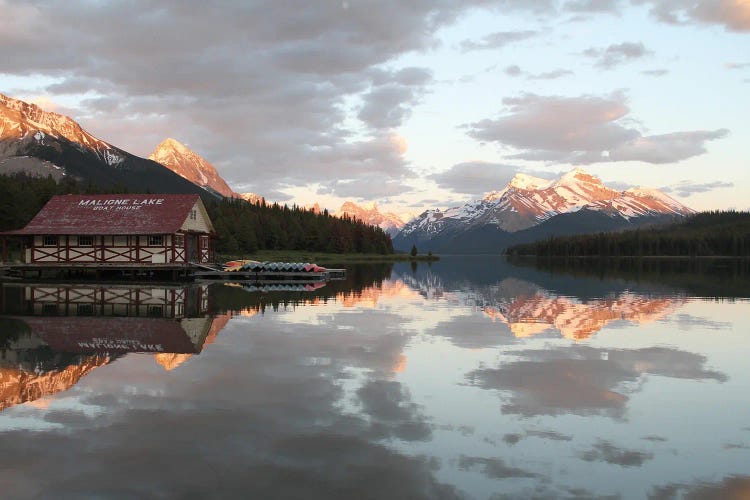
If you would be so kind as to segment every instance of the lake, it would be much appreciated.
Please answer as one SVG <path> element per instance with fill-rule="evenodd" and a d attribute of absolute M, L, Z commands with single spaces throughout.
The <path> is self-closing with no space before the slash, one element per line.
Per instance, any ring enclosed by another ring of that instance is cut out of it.
<path fill-rule="evenodd" d="M 520 262 L 491 257 L 447 257 L 438 262 L 349 266 L 348 280 L 318 285 L 257 288 L 249 285 L 172 286 L 13 284 L 3 285 L 0 324 L 0 483 L 5 497 L 43 497 L 464 498 L 545 497 L 558 498 L 750 498 L 750 274 L 745 263 L 636 262 L 596 265 Z"/>

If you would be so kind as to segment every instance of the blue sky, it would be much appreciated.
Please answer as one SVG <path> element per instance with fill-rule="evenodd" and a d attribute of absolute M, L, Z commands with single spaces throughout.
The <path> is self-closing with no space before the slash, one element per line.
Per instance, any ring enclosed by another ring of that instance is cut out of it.
<path fill-rule="evenodd" d="M 65 4 L 0 1 L 0 48 L 7 57 L 0 74 L 0 92 L 70 115 L 98 137 L 144 157 L 165 137 L 178 138 L 212 162 L 235 190 L 256 192 L 271 199 L 338 208 L 343 200 L 372 201 L 399 213 L 452 205 L 502 187 L 517 170 L 550 177 L 579 165 L 617 186 L 644 185 L 662 188 L 694 209 L 750 208 L 750 127 L 746 126 L 750 103 L 750 2 L 746 0 L 566 0 L 401 2 L 352 0 L 301 5 L 294 2 L 223 2 L 207 8 L 201 2 L 99 2 L 76 0 Z"/>

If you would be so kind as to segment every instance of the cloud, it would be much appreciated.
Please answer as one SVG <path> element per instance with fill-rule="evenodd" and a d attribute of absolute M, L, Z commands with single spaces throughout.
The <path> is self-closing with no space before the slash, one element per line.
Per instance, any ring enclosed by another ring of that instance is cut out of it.
<path fill-rule="evenodd" d="M 579 454 L 579 458 L 587 462 L 599 461 L 624 467 L 640 467 L 647 461 L 653 459 L 653 454 L 634 450 L 628 450 L 619 448 L 607 441 L 599 440 L 592 448 Z"/>
<path fill-rule="evenodd" d="M 620 9 L 620 2 L 617 0 L 570 0 L 564 4 L 565 10 L 573 12 L 584 13 L 619 13 Z"/>
<path fill-rule="evenodd" d="M 73 0 L 64 4 L 19 4 L 0 0 L 0 43 L 3 48 L 3 71 L 8 74 L 36 74 L 57 80 L 43 90 L 54 97 L 66 93 L 88 95 L 73 115 L 92 133 L 135 154 L 146 155 L 166 136 L 178 135 L 209 159 L 230 183 L 261 194 L 281 190 L 285 186 L 358 179 L 377 172 L 383 179 L 397 180 L 410 173 L 403 153 L 383 145 L 381 131 L 401 125 L 432 79 L 422 68 L 388 69 L 388 63 L 403 54 L 435 46 L 437 30 L 454 22 L 466 10 L 487 4 L 485 0 L 434 3 L 419 1 L 407 6 L 396 0 L 320 4 L 301 4 L 287 0 L 227 1 L 207 9 L 196 0 L 164 4 L 149 0 L 135 12 L 128 3 Z M 370 130 L 370 137 L 346 124 L 358 115 Z M 521 1 L 504 2 L 511 8 L 524 8 Z M 362 109 L 352 109 L 352 103 L 362 102 Z"/>
<path fill-rule="evenodd" d="M 587 57 L 596 59 L 594 66 L 604 69 L 610 69 L 627 62 L 642 58 L 651 53 L 642 43 L 622 42 L 624 43 L 610 45 L 606 48 L 589 48 L 582 53 Z"/>
<path fill-rule="evenodd" d="M 523 351 L 516 354 L 522 359 L 502 364 L 497 368 L 480 368 L 469 373 L 466 378 L 472 385 L 509 394 L 503 399 L 502 412 L 527 416 L 568 414 L 585 415 L 602 415 L 618 418 L 624 416 L 629 397 L 624 382 L 636 382 L 647 374 L 683 379 L 724 381 L 728 378 L 722 373 L 703 368 L 707 358 L 700 355 L 675 349 L 658 347 L 639 349 L 609 350 L 580 346 L 542 351 Z"/>
<path fill-rule="evenodd" d="M 511 65 L 506 67 L 504 71 L 506 75 L 513 77 L 516 77 L 521 75 L 522 73 L 521 68 L 517 65 Z"/>
<path fill-rule="evenodd" d="M 700 23 L 722 25 L 727 31 L 744 32 L 750 31 L 750 4 L 745 0 L 672 0 L 668 1 L 658 0 L 632 0 L 635 5 L 647 5 L 651 7 L 651 14 L 662 22 L 673 24 Z"/>
<path fill-rule="evenodd" d="M 395 196 L 411 192 L 414 189 L 399 179 L 389 179 L 385 180 L 377 174 L 372 175 L 366 175 L 353 180 L 336 180 L 322 184 L 318 191 L 319 194 L 330 194 L 345 198 L 359 198 L 371 200 L 381 199 L 386 197 Z"/>
<path fill-rule="evenodd" d="M 555 175 L 547 172 L 530 171 L 513 165 L 478 161 L 461 163 L 454 165 L 445 171 L 427 176 L 442 188 L 452 190 L 456 192 L 476 195 L 486 193 L 490 191 L 502 189 L 519 172 L 542 177 L 550 177 Z"/>
<path fill-rule="evenodd" d="M 581 164 L 616 161 L 640 161 L 650 163 L 672 163 L 706 153 L 705 142 L 725 137 L 729 131 L 725 129 L 710 131 L 691 131 L 649 136 L 644 136 L 637 130 L 625 125 L 630 112 L 624 92 L 617 92 L 606 96 L 585 95 L 578 97 L 544 96 L 529 94 L 503 99 L 507 111 L 497 119 L 485 119 L 468 125 L 468 135 L 480 141 L 496 142 L 522 151 L 506 157 L 513 159 L 518 159 Z"/>
<path fill-rule="evenodd" d="M 670 71 L 666 69 L 655 69 L 653 70 L 646 70 L 641 72 L 641 74 L 648 76 L 659 77 L 667 75 Z"/>
<path fill-rule="evenodd" d="M 538 35 L 536 31 L 525 30 L 521 31 L 505 31 L 492 33 L 483 37 L 477 41 L 469 40 L 463 40 L 460 45 L 462 51 L 465 52 L 479 50 L 499 49 L 513 43 L 529 39 Z"/>
<path fill-rule="evenodd" d="M 692 181 L 684 180 L 678 183 L 659 188 L 666 193 L 673 193 L 682 197 L 688 197 L 694 194 L 709 192 L 718 189 L 729 188 L 734 187 L 734 183 L 722 181 L 716 181 L 705 183 L 697 183 Z"/>
<path fill-rule="evenodd" d="M 706 153 L 705 142 L 723 138 L 727 136 L 729 132 L 725 128 L 713 131 L 693 131 L 640 137 L 635 140 L 617 146 L 609 151 L 609 161 L 640 161 L 659 164 L 676 162 Z"/>
<path fill-rule="evenodd" d="M 429 70 L 422 68 L 407 68 L 384 77 L 383 72 L 378 72 L 370 91 L 363 95 L 363 104 L 357 117 L 373 129 L 387 129 L 399 127 L 410 114 L 411 108 L 416 105 L 427 84 L 432 81 L 432 74 Z"/>
<path fill-rule="evenodd" d="M 527 77 L 530 80 L 552 80 L 567 76 L 575 74 L 572 71 L 563 69 L 558 69 L 547 72 L 544 72 L 536 74 L 528 74 Z"/>

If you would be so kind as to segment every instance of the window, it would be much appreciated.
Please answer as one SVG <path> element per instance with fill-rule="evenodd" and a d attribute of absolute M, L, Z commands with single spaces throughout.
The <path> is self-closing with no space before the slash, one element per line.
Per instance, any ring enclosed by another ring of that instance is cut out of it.
<path fill-rule="evenodd" d="M 201 248 L 206 249 L 210 248 L 209 247 L 209 238 L 207 237 L 201 237 Z"/>
<path fill-rule="evenodd" d="M 43 246 L 48 247 L 53 247 L 58 246 L 58 237 L 56 236 L 50 235 L 46 235 L 44 236 L 43 237 Z"/>
<path fill-rule="evenodd" d="M 184 235 L 180 234 L 176 234 L 174 237 L 175 245 L 176 247 L 180 248 L 184 247 L 185 244 Z"/>
<path fill-rule="evenodd" d="M 149 235 L 148 240 L 148 246 L 163 246 L 163 242 L 164 240 L 163 235 Z"/>
<path fill-rule="evenodd" d="M 190 213 L 190 219 L 193 220 L 197 220 L 197 211 L 194 209 L 192 209 Z"/>
<path fill-rule="evenodd" d="M 42 306 L 42 315 L 47 316 L 57 316 L 58 314 L 58 305 L 55 303 L 44 303 Z"/>
<path fill-rule="evenodd" d="M 94 316 L 94 303 L 81 303 L 77 305 L 77 316 Z"/>
<path fill-rule="evenodd" d="M 148 305 L 147 308 L 147 315 L 150 317 L 163 317 L 164 315 L 164 310 L 163 305 Z"/>
<path fill-rule="evenodd" d="M 78 239 L 78 246 L 85 247 L 89 247 L 93 246 L 94 242 L 94 237 L 92 236 L 79 236 Z"/>

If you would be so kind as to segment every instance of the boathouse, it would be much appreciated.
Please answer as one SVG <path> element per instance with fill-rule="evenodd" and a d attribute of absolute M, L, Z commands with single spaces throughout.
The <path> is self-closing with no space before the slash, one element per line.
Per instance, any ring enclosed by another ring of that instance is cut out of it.
<path fill-rule="evenodd" d="M 128 194 L 124 195 L 68 195 L 54 196 L 24 229 L 0 233 L 3 249 L 3 261 L 7 260 L 5 239 L 9 237 L 20 238 L 22 242 L 22 260 L 25 265 L 34 267 L 161 268 L 173 268 L 195 263 L 205 263 L 213 260 L 213 242 L 215 231 L 202 201 L 197 194 Z"/>

